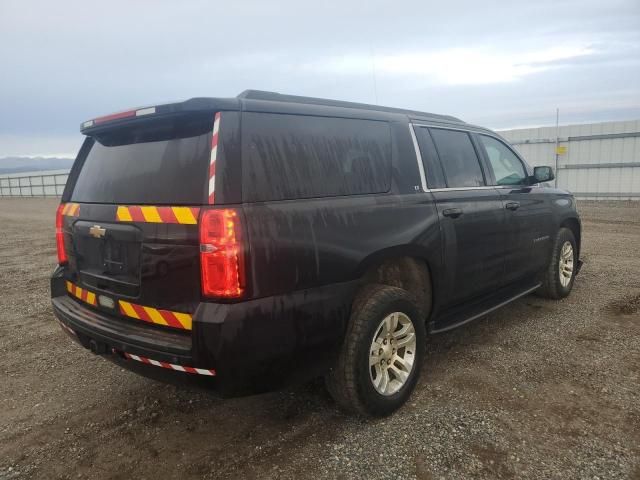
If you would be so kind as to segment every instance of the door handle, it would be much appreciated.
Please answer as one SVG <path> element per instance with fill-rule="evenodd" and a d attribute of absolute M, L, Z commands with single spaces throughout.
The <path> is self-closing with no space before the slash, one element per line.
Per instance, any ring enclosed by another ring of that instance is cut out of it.
<path fill-rule="evenodd" d="M 507 202 L 505 206 L 506 209 L 514 211 L 518 209 L 520 206 L 521 205 L 517 202 Z"/>
<path fill-rule="evenodd" d="M 449 208 L 444 210 L 443 210 L 442 214 L 447 217 L 454 218 L 458 218 L 461 214 L 462 216 L 463 212 L 462 209 L 458 208 Z"/>

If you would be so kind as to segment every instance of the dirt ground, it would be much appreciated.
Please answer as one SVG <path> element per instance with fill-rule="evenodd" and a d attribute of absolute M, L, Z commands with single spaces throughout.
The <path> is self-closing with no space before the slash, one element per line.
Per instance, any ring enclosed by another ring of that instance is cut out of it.
<path fill-rule="evenodd" d="M 48 279 L 56 261 L 53 223 L 56 201 L 39 199 L 5 199 L 0 201 L 0 478 L 184 479 L 189 478 L 488 478 L 640 478 L 640 203 L 580 203 L 584 232 L 583 270 L 570 297 L 558 302 L 528 296 L 466 327 L 430 338 L 422 379 L 408 404 L 389 419 L 356 420 L 338 411 L 318 381 L 281 392 L 230 400 L 218 400 L 207 392 L 163 385 L 129 373 L 77 346 L 63 333 L 51 314 Z"/>

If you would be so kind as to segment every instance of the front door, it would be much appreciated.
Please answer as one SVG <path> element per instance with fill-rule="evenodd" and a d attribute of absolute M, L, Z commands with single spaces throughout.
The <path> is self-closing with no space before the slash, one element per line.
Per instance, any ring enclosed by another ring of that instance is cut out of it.
<path fill-rule="evenodd" d="M 476 137 L 482 150 L 489 175 L 488 179 L 500 193 L 505 211 L 505 282 L 509 283 L 520 279 L 529 278 L 533 279 L 547 266 L 552 244 L 552 229 L 549 199 L 542 188 L 529 185 L 527 171 L 524 164 L 506 144 L 497 138 L 480 134 Z"/>

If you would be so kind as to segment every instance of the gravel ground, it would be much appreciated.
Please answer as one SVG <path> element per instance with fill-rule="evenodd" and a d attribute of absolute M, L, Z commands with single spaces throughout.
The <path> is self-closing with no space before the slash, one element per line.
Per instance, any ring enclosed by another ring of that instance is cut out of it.
<path fill-rule="evenodd" d="M 55 264 L 53 221 L 56 201 L 37 199 L 0 199 L 0 386 L 0 478 L 98 478 L 102 479 L 207 478 L 471 478 L 640 478 L 640 311 L 640 203 L 580 204 L 584 225 L 584 268 L 570 297 L 558 302 L 528 296 L 464 328 L 430 338 L 423 377 L 409 403 L 392 417 L 380 420 L 353 419 L 337 410 L 319 381 L 278 393 L 221 401 L 202 391 L 166 386 L 129 373 L 73 344 L 55 322 L 49 303 L 48 277 Z"/>

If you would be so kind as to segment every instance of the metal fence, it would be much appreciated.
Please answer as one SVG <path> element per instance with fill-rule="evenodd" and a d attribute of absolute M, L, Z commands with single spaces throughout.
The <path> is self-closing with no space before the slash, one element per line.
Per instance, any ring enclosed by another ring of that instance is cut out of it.
<path fill-rule="evenodd" d="M 556 167 L 556 185 L 572 192 L 579 198 L 610 200 L 640 200 L 640 120 L 632 121 L 609 122 L 586 124 L 511 130 L 500 132 L 518 150 L 531 165 L 550 165 Z"/>
<path fill-rule="evenodd" d="M 30 172 L 4 175 L 0 175 L 0 197 L 57 197 L 62 195 L 69 174 L 69 170 L 56 170 L 54 171 Z"/>

